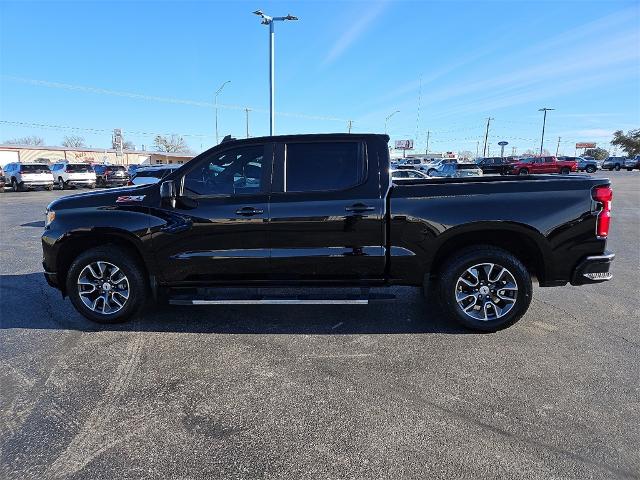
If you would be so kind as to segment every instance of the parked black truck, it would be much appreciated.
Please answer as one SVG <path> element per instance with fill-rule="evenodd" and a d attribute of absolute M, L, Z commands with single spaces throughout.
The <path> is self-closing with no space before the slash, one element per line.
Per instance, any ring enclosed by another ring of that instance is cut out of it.
<path fill-rule="evenodd" d="M 438 178 L 410 180 L 397 185 L 390 181 L 387 135 L 326 134 L 269 137 L 227 141 L 197 156 L 159 183 L 63 197 L 48 205 L 46 225 L 42 238 L 45 276 L 49 284 L 61 290 L 84 316 L 98 322 L 118 322 L 139 313 L 149 298 L 164 299 L 173 304 L 259 303 L 368 303 L 368 288 L 409 284 L 435 293 L 450 316 L 470 328 L 491 331 L 511 325 L 525 313 L 531 301 L 533 276 L 543 286 L 580 285 L 608 280 L 613 255 L 605 250 L 612 194 L 608 180 L 580 176 L 557 176 Z M 269 295 L 222 298 L 217 294 L 229 286 L 275 287 L 275 286 L 331 287 L 332 295 L 283 298 Z M 361 295 L 353 297 L 341 295 L 347 287 L 360 287 Z"/>

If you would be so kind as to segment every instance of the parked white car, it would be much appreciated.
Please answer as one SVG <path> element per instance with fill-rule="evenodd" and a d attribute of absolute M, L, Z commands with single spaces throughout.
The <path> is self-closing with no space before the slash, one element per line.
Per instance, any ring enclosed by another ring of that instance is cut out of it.
<path fill-rule="evenodd" d="M 80 187 L 95 188 L 96 184 L 96 175 L 91 165 L 86 163 L 63 161 L 54 164 L 51 169 L 55 182 L 60 190 L 71 187 Z"/>
<path fill-rule="evenodd" d="M 164 164 L 155 166 L 141 167 L 136 170 L 129 184 L 137 185 L 157 183 L 182 165 L 176 164 Z"/>
<path fill-rule="evenodd" d="M 11 185 L 14 191 L 22 191 L 31 188 L 42 187 L 48 190 L 53 190 L 53 176 L 47 164 L 43 163 L 28 163 L 15 162 L 7 164 L 4 168 L 4 174 L 6 179 L 6 183 Z"/>

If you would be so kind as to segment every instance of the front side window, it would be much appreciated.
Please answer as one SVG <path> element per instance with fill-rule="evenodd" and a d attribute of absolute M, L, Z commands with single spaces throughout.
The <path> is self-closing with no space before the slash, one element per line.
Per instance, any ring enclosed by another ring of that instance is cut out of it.
<path fill-rule="evenodd" d="M 262 175 L 264 149 L 262 145 L 244 147 L 213 154 L 186 175 L 184 181 L 184 187 L 187 194 L 204 195 L 215 195 L 254 194 L 263 192 Z"/>
<path fill-rule="evenodd" d="M 311 142 L 307 143 L 295 143 L 287 144 L 286 149 L 285 176 L 285 191 L 290 192 L 323 191 L 341 190 L 356 186 L 363 181 L 365 172 L 364 167 L 364 158 L 362 145 L 358 142 Z"/>

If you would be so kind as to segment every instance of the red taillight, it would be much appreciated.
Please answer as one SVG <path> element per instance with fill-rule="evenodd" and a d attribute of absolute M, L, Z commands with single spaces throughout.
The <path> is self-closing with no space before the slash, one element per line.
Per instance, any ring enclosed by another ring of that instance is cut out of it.
<path fill-rule="evenodd" d="M 610 226 L 611 210 L 611 205 L 613 194 L 612 189 L 608 186 L 600 186 L 593 189 L 593 199 L 599 203 L 600 209 L 597 216 L 596 233 L 599 238 L 606 238 L 608 235 Z"/>

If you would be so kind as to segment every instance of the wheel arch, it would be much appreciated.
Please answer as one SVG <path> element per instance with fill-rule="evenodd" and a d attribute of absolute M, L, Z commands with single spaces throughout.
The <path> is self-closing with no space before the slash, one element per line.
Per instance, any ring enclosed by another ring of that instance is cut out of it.
<path fill-rule="evenodd" d="M 72 262 L 82 253 L 86 250 L 100 246 L 113 245 L 122 249 L 130 254 L 140 265 L 146 278 L 149 278 L 150 274 L 141 249 L 140 240 L 136 237 L 128 232 L 115 229 L 97 229 L 89 232 L 75 232 L 68 235 L 61 244 L 57 254 L 56 265 L 56 271 L 58 275 L 58 282 L 63 294 L 66 294 L 66 284 L 67 274 Z"/>
<path fill-rule="evenodd" d="M 544 236 L 539 232 L 526 225 L 516 224 L 490 224 L 484 223 L 474 224 L 454 229 L 443 238 L 435 250 L 429 269 L 430 276 L 437 276 L 446 260 L 456 252 L 467 247 L 484 245 L 501 248 L 517 257 L 525 266 L 529 272 L 543 282 L 549 269 L 545 259 L 550 258 L 546 248 Z"/>

